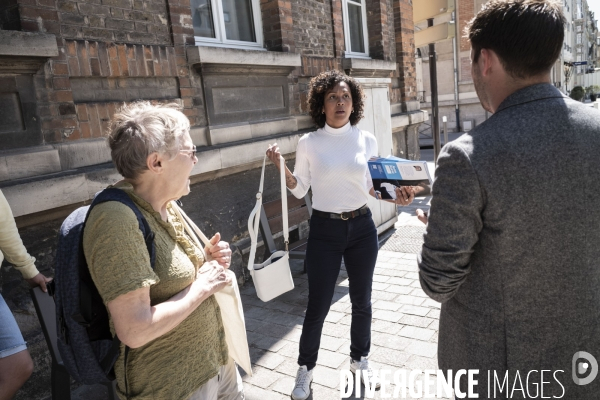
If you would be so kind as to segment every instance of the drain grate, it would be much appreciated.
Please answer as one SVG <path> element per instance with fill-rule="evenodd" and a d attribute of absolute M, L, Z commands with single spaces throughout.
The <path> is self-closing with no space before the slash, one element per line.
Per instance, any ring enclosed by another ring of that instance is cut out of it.
<path fill-rule="evenodd" d="M 396 228 L 395 232 L 388 238 L 380 248 L 382 250 L 391 251 L 414 254 L 420 253 L 423 242 L 423 236 L 426 231 L 426 225 L 421 226 L 403 226 Z"/>

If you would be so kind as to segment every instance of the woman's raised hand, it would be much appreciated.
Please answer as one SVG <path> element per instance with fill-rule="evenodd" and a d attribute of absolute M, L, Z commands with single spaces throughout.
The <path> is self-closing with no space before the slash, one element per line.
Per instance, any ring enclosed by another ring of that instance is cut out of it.
<path fill-rule="evenodd" d="M 211 247 L 207 246 L 205 248 L 205 252 L 207 255 L 207 261 L 213 260 L 226 269 L 229 268 L 231 261 L 231 256 L 232 252 L 227 242 L 221 241 L 220 233 L 217 232 L 210 240 Z"/>
<path fill-rule="evenodd" d="M 274 144 L 270 145 L 269 146 L 266 152 L 266 156 L 276 165 L 279 170 L 280 166 L 280 158 L 281 156 L 279 148 L 275 142 Z"/>
<path fill-rule="evenodd" d="M 278 169 L 284 168 L 286 184 L 289 189 L 295 189 L 298 183 L 297 179 L 287 167 L 285 164 L 285 161 L 281 155 L 280 150 L 276 143 L 269 146 L 266 152 L 267 157 L 273 162 Z M 281 161 L 283 161 L 283 166 L 281 165 Z"/>

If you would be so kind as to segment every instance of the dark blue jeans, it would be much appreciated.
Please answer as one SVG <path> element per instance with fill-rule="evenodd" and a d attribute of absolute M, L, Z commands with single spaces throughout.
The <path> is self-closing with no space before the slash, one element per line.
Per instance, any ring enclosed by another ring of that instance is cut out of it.
<path fill-rule="evenodd" d="M 373 275 L 378 251 L 377 232 L 369 210 L 367 214 L 351 219 L 346 220 L 323 218 L 313 214 L 310 221 L 310 230 L 307 247 L 306 264 L 309 287 L 308 304 L 300 340 L 299 365 L 306 365 L 310 371 L 316 364 L 324 320 L 328 314 L 333 296 L 343 257 L 349 280 L 349 293 L 352 306 L 351 337 L 350 355 L 355 361 L 369 354 L 371 340 L 371 322 L 372 318 L 371 297 Z"/>

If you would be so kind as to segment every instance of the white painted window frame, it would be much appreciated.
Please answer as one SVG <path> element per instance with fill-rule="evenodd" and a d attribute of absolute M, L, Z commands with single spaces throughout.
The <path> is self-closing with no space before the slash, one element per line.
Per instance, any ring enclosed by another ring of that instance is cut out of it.
<path fill-rule="evenodd" d="M 231 48 L 243 49 L 264 50 L 263 37 L 262 17 L 260 7 L 260 0 L 251 0 L 253 19 L 255 32 L 256 42 L 251 42 L 232 40 L 226 39 L 226 34 L 224 16 L 221 0 L 210 0 L 213 13 L 213 24 L 215 31 L 215 38 L 210 38 L 195 36 L 196 45 L 201 46 L 207 46 Z"/>
<path fill-rule="evenodd" d="M 345 42 L 345 48 L 347 49 L 344 53 L 344 58 L 361 58 L 370 59 L 369 52 L 369 45 L 366 10 L 366 0 L 343 0 L 342 4 L 343 22 Z M 350 51 L 351 47 L 350 31 L 348 9 L 348 3 L 361 6 L 364 44 L 365 53 L 355 52 Z"/>

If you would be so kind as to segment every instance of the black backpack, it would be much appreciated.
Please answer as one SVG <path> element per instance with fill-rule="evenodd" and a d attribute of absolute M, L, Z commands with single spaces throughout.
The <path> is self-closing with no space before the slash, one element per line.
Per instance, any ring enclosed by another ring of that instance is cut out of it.
<path fill-rule="evenodd" d="M 139 227 L 143 233 L 153 269 L 155 264 L 154 235 L 146 220 L 129 196 L 122 189 L 108 188 L 96 194 L 90 206 L 81 207 L 71 213 L 65 220 L 60 229 L 55 264 L 55 273 L 53 293 L 56 307 L 58 338 L 57 345 L 65 367 L 69 373 L 76 381 L 86 384 L 104 383 L 114 380 L 113 366 L 119 354 L 120 340 L 110 332 L 108 312 L 92 280 L 83 251 L 83 234 L 86 221 L 94 206 L 107 201 L 118 201 L 130 207 L 138 219 Z M 129 349 L 125 348 L 125 359 Z"/>

